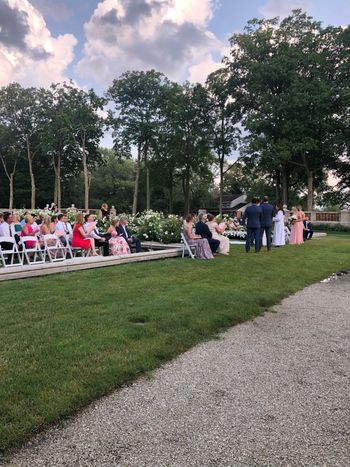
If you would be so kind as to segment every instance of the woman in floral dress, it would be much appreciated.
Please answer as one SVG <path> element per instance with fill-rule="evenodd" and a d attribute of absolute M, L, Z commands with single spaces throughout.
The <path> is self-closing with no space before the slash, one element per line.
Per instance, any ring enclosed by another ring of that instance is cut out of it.
<path fill-rule="evenodd" d="M 109 249 L 110 255 L 117 255 L 130 254 L 130 248 L 128 243 L 122 236 L 118 235 L 116 228 L 117 228 L 119 221 L 117 220 L 113 220 L 107 232 L 111 235 L 111 237 L 109 241 Z"/>

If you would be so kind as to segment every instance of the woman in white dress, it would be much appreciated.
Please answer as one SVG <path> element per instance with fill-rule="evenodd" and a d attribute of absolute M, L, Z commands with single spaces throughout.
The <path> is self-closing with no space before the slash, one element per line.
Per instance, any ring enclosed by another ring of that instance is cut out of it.
<path fill-rule="evenodd" d="M 273 242 L 272 240 L 273 245 L 279 247 L 285 245 L 285 234 L 284 217 L 284 213 L 283 208 L 281 203 L 280 203 L 276 205 L 276 214 L 273 218 L 274 225 Z"/>
<path fill-rule="evenodd" d="M 207 224 L 212 234 L 212 238 L 219 240 L 220 242 L 218 253 L 225 255 L 229 255 L 230 247 L 230 245 L 229 238 L 223 235 L 223 233 L 225 230 L 226 224 L 222 226 L 221 225 L 219 226 L 215 220 L 215 218 L 212 214 L 208 214 L 207 217 Z"/>

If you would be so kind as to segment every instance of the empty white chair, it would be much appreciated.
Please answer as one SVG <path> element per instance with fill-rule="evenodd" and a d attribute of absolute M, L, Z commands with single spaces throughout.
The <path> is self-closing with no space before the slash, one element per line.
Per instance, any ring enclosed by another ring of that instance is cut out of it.
<path fill-rule="evenodd" d="M 45 263 L 45 253 L 41 250 L 38 238 L 35 236 L 22 236 L 21 240 L 23 259 L 27 261 L 28 265 Z M 31 246 L 27 246 L 27 242 L 31 244 Z"/>
<path fill-rule="evenodd" d="M 59 238 L 56 234 L 47 234 L 43 235 L 44 247 L 45 248 L 44 253 L 48 258 L 50 262 L 54 262 L 63 261 L 66 259 L 66 253 L 67 247 L 63 245 Z"/>
<path fill-rule="evenodd" d="M 23 265 L 23 260 L 21 255 L 18 249 L 15 239 L 12 237 L 8 237 L 2 236 L 0 239 L 1 240 L 0 244 L 0 257 L 2 264 L 5 268 L 13 266 Z M 3 246 L 1 245 L 2 243 L 6 243 L 9 245 Z M 13 263 L 16 258 L 17 262 Z"/>
<path fill-rule="evenodd" d="M 182 232 L 181 234 L 181 242 L 183 246 L 182 251 L 182 257 L 186 256 L 185 255 L 185 251 L 187 251 L 189 255 L 192 259 L 195 259 L 196 255 L 196 245 L 190 245 L 187 240 L 184 234 Z"/>

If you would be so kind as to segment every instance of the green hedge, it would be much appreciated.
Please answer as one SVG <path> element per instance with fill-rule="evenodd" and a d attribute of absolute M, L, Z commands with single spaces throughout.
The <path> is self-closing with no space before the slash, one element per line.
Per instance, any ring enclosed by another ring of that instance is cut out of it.
<path fill-rule="evenodd" d="M 312 224 L 315 231 L 319 231 L 338 232 L 350 232 L 350 227 L 342 225 L 342 224 L 337 223 L 335 224 Z"/>

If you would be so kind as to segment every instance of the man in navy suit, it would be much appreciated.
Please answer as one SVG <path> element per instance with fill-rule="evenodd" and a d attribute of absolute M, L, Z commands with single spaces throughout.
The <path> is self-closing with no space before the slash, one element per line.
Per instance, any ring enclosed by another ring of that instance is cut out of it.
<path fill-rule="evenodd" d="M 271 239 L 273 220 L 273 206 L 269 203 L 269 199 L 266 195 L 263 199 L 263 203 L 260 206 L 262 213 L 261 225 L 260 236 L 260 245 L 262 245 L 262 242 L 264 231 L 266 235 L 266 240 L 267 250 L 270 251 L 271 249 Z"/>
<path fill-rule="evenodd" d="M 121 216 L 117 230 L 118 235 L 122 236 L 128 243 L 130 245 L 134 245 L 137 253 L 141 252 L 141 243 L 138 237 L 132 236 L 130 234 L 127 228 L 128 220 L 126 216 Z"/>
<path fill-rule="evenodd" d="M 309 240 L 311 240 L 312 237 L 314 232 L 313 233 L 313 228 L 311 223 L 310 222 L 308 217 L 305 217 L 305 219 L 303 222 L 304 226 L 303 235 L 304 241 Z"/>
<path fill-rule="evenodd" d="M 255 251 L 256 253 L 260 252 L 261 248 L 260 238 L 260 234 L 262 215 L 262 211 L 259 205 L 260 201 L 257 197 L 252 199 L 252 204 L 246 208 L 244 213 L 243 220 L 247 227 L 246 252 L 248 253 L 253 242 L 254 242 L 255 246 Z"/>
<path fill-rule="evenodd" d="M 216 253 L 219 247 L 220 243 L 220 241 L 216 239 L 212 238 L 212 234 L 207 224 L 204 222 L 205 218 L 205 214 L 203 213 L 199 213 L 198 218 L 198 222 L 196 223 L 195 230 L 195 234 L 207 239 L 212 252 L 212 253 Z"/>

